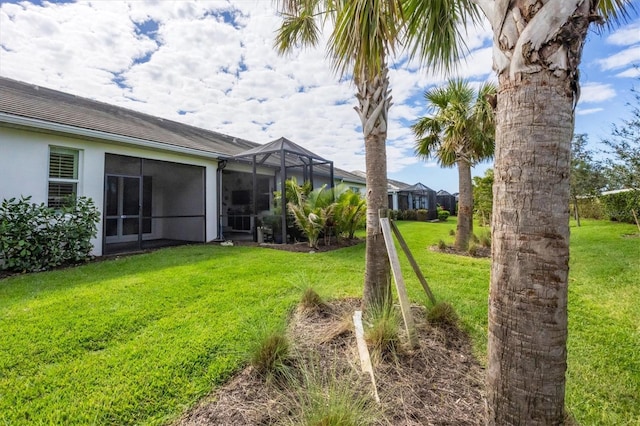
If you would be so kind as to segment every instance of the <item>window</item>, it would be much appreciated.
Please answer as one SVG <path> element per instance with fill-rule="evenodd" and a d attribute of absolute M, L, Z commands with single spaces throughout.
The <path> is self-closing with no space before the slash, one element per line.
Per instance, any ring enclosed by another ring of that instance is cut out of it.
<path fill-rule="evenodd" d="M 48 206 L 51 208 L 61 208 L 69 197 L 73 197 L 77 195 L 78 178 L 78 164 L 79 152 L 76 150 L 54 147 L 50 147 L 48 183 Z"/>

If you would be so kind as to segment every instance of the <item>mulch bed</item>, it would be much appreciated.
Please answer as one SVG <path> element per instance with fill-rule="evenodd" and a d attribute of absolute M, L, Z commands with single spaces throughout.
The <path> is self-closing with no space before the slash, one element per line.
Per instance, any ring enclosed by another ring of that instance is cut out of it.
<path fill-rule="evenodd" d="M 294 344 L 296 353 L 303 354 L 304 364 L 314 362 L 313 371 L 319 371 L 326 377 L 334 377 L 357 395 L 368 395 L 378 411 L 374 425 L 479 425 L 485 423 L 485 402 L 483 382 L 483 369 L 473 355 L 468 337 L 453 325 L 432 325 L 426 320 L 424 307 L 413 306 L 412 310 L 415 317 L 419 344 L 417 348 L 400 347 L 396 356 L 373 362 L 381 404 L 374 403 L 372 385 L 367 374 L 360 372 L 359 358 L 351 318 L 353 311 L 360 308 L 360 299 L 334 300 L 321 310 L 296 312 L 292 315 L 288 333 Z M 234 376 L 228 383 L 218 388 L 175 423 L 180 426 L 221 425 L 258 425 L 299 424 L 300 409 L 296 400 L 296 394 L 281 384 L 266 381 L 251 368 L 247 367 Z"/>
<path fill-rule="evenodd" d="M 285 244 L 267 243 L 259 243 L 247 241 L 233 241 L 233 245 L 250 246 L 255 246 L 279 250 L 294 252 L 303 252 L 307 253 L 312 252 L 326 252 L 356 245 L 364 243 L 364 239 L 355 238 L 353 239 L 346 239 L 342 238 L 336 241 L 333 237 L 330 242 L 326 243 L 321 239 L 318 244 L 318 246 L 314 248 L 309 246 L 307 242 L 301 242 Z"/>

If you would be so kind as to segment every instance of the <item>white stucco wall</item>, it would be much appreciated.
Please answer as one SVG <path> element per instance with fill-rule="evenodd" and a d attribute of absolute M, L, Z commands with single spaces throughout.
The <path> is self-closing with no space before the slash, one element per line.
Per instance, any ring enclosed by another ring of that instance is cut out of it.
<path fill-rule="evenodd" d="M 49 147 L 54 146 L 80 150 L 78 176 L 79 174 L 78 195 L 92 198 L 102 216 L 104 199 L 104 175 L 105 153 L 117 154 L 201 166 L 205 168 L 206 202 L 206 240 L 211 241 L 217 236 L 216 177 L 217 162 L 215 159 L 201 158 L 189 155 L 100 141 L 84 140 L 78 138 L 0 126 L 0 200 L 15 197 L 30 195 L 35 203 L 47 203 Z M 102 255 L 102 246 L 103 224 L 102 219 L 98 226 L 98 236 L 92 241 L 94 248 L 93 255 Z"/>

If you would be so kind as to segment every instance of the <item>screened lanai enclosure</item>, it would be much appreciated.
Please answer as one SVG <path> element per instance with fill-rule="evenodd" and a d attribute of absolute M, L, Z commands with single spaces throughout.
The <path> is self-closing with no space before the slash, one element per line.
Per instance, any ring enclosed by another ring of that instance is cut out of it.
<path fill-rule="evenodd" d="M 113 154 L 105 154 L 105 172 L 103 244 L 103 254 L 112 254 L 196 242 L 204 242 L 206 237 L 205 220 L 205 167 Z"/>
<path fill-rule="evenodd" d="M 294 176 L 299 184 L 309 182 L 312 188 L 325 184 L 332 189 L 334 185 L 334 173 L 333 162 L 323 158 L 285 138 L 280 138 L 271 142 L 233 156 L 235 161 L 251 165 L 251 173 L 227 172 L 222 174 L 223 198 L 221 222 L 225 228 L 236 232 L 240 230 L 249 233 L 254 241 L 259 241 L 259 231 L 266 230 L 274 242 L 287 242 L 295 238 L 297 231 L 292 222 L 287 219 L 286 205 L 287 201 L 277 203 L 273 194 L 275 189 L 283 196 L 282 183 Z"/>

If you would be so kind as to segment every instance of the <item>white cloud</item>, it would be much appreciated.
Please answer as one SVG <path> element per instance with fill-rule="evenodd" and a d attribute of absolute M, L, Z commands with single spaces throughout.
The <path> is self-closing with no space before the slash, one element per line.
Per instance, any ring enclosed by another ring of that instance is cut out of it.
<path fill-rule="evenodd" d="M 588 108 L 590 109 L 577 108 L 576 110 L 576 114 L 579 115 L 587 115 L 596 113 L 600 112 L 604 110 L 603 108 Z"/>
<path fill-rule="evenodd" d="M 597 61 L 600 66 L 602 70 L 610 70 L 628 66 L 632 64 L 640 62 L 640 44 L 623 50 L 606 58 Z"/>
<path fill-rule="evenodd" d="M 364 169 L 364 150 L 359 117 L 353 109 L 355 88 L 349 81 L 342 81 L 332 71 L 323 49 L 296 49 L 286 56 L 279 56 L 273 47 L 274 34 L 280 22 L 270 0 L 210 0 L 197 2 L 141 0 L 116 0 L 56 4 L 42 1 L 42 6 L 25 2 L 0 4 L 0 75 L 49 87 L 262 143 L 284 136 L 335 162 L 336 166 L 349 170 Z M 400 173 L 405 170 L 431 170 L 435 176 L 434 162 L 418 161 L 413 152 L 414 138 L 409 127 L 412 121 L 426 113 L 422 92 L 446 81 L 447 77 L 419 67 L 416 61 L 408 61 L 406 53 L 401 51 L 395 63 L 390 64 L 390 84 L 394 105 L 389 113 L 387 153 L 390 173 Z M 491 31 L 486 23 L 468 30 L 465 39 L 471 51 L 456 69 L 456 75 L 477 82 L 496 79 L 492 70 Z M 618 30 L 606 40 L 611 44 L 631 47 L 600 62 L 603 69 L 619 69 L 628 65 L 637 51 L 639 22 Z M 581 103 L 600 102 L 615 97 L 613 84 L 591 83 L 583 85 Z M 152 34 L 140 33 L 143 24 L 158 29 Z M 409 180 L 430 184 L 418 175 L 411 175 Z M 617 75 L 630 77 L 631 69 Z"/>
<path fill-rule="evenodd" d="M 615 45 L 628 46 L 636 43 L 640 43 L 640 21 L 638 21 L 622 27 L 617 30 L 606 39 L 607 43 Z"/>
<path fill-rule="evenodd" d="M 602 102 L 613 98 L 617 95 L 611 84 L 595 83 L 587 83 L 581 86 L 580 97 L 579 104 L 588 103 L 593 103 Z"/>
<path fill-rule="evenodd" d="M 640 66 L 635 66 L 637 67 L 630 68 L 622 72 L 615 75 L 616 77 L 629 78 L 636 78 L 640 77 Z"/>

